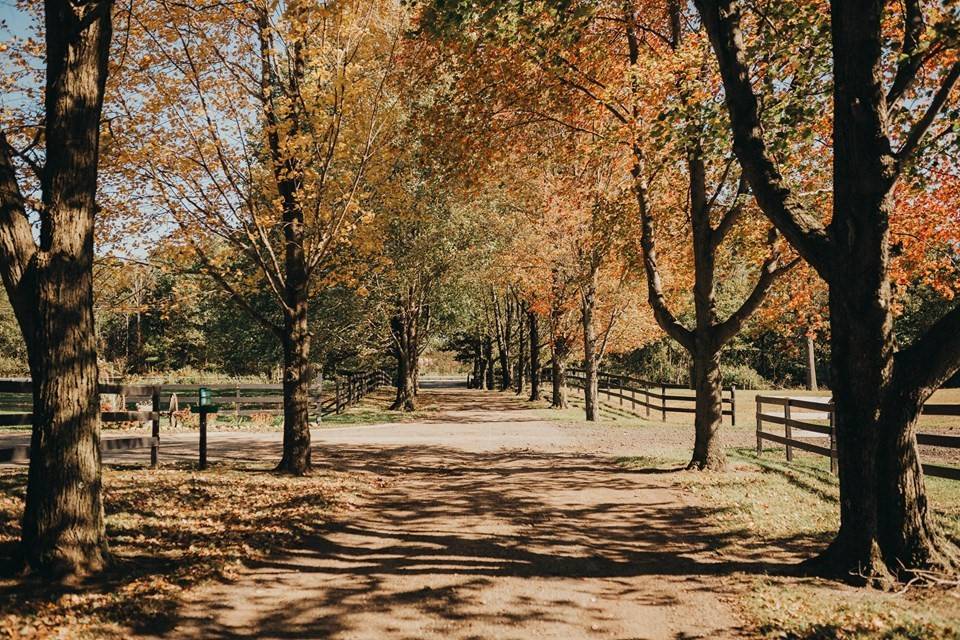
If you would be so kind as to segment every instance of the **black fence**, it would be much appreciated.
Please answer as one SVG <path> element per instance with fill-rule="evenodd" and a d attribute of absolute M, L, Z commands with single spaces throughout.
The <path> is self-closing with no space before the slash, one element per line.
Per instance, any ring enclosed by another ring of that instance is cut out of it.
<path fill-rule="evenodd" d="M 206 412 L 223 417 L 233 416 L 237 422 L 248 416 L 274 416 L 283 414 L 283 384 L 172 384 L 140 385 L 116 383 L 100 383 L 101 407 L 101 423 L 150 423 L 151 436 L 101 437 L 101 451 L 151 448 L 151 466 L 159 463 L 161 420 L 166 416 L 171 424 L 200 405 L 200 388 L 206 389 L 205 404 L 216 406 L 216 411 Z M 310 389 L 311 421 L 323 416 L 340 413 L 378 387 L 392 383 L 388 373 L 379 371 L 339 373 L 331 379 Z M 27 379 L 0 379 L 0 427 L 32 426 L 32 382 Z M 29 459 L 30 445 L 0 446 L 0 463 L 25 461 Z"/>

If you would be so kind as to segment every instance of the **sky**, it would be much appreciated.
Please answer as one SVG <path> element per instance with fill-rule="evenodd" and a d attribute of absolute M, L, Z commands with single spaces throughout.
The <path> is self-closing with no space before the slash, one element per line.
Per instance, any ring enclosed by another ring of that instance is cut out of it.
<path fill-rule="evenodd" d="M 17 9 L 16 4 L 16 0 L 0 0 L 0 23 L 5 24 L 4 28 L 3 39 L 9 36 L 11 32 L 16 35 L 25 35 L 29 22 L 29 17 L 23 12 Z"/>

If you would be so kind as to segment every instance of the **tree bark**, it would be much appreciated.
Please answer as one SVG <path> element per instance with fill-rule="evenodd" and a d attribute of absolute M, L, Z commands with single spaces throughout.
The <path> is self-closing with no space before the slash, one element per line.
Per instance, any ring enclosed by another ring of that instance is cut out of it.
<path fill-rule="evenodd" d="M 486 387 L 486 379 L 488 363 L 487 358 L 481 354 L 477 359 L 476 377 L 473 386 L 475 389 L 484 390 Z M 479 351 L 483 352 L 482 342 Z"/>
<path fill-rule="evenodd" d="M 482 367 L 482 357 L 480 351 L 479 342 L 476 349 L 476 353 L 473 358 L 469 388 L 479 388 L 478 383 L 483 374 L 481 367 Z"/>
<path fill-rule="evenodd" d="M 110 1 L 78 3 L 45 1 L 46 53 L 45 125 L 46 163 L 42 170 L 39 246 L 35 243 L 12 160 L 13 150 L 0 132 L 0 272 L 26 343 L 33 386 L 33 428 L 22 536 L 23 558 L 32 569 L 47 577 L 69 580 L 101 569 L 109 557 L 104 531 L 101 477 L 98 377 L 92 286 L 93 242 L 100 122 L 111 34 Z"/>
<path fill-rule="evenodd" d="M 818 384 L 816 368 L 816 354 L 814 338 L 810 333 L 805 336 L 807 368 L 807 375 L 806 386 L 808 390 L 814 391 L 818 391 Z"/>
<path fill-rule="evenodd" d="M 566 367 L 565 354 L 556 348 L 554 348 L 551 358 L 552 372 L 552 392 L 551 407 L 557 409 L 565 409 L 568 405 L 567 401 L 566 378 Z"/>
<path fill-rule="evenodd" d="M 416 410 L 415 389 L 415 379 L 414 368 L 407 354 L 403 354 L 398 356 L 398 373 L 395 399 L 390 408 L 391 410 L 412 411 Z"/>
<path fill-rule="evenodd" d="M 485 390 L 493 390 L 494 388 L 495 377 L 493 353 L 493 340 L 490 336 L 486 336 L 484 346 L 485 359 L 487 363 L 485 382 Z"/>
<path fill-rule="evenodd" d="M 594 316 L 596 301 L 596 286 L 597 270 L 593 268 L 593 272 L 584 287 L 581 298 L 581 314 L 583 334 L 585 380 L 584 387 L 585 409 L 585 420 L 595 422 L 598 418 L 598 379 L 599 359 L 597 351 L 597 340 Z"/>
<path fill-rule="evenodd" d="M 540 387 L 541 381 L 540 343 L 539 332 L 539 320 L 537 314 L 532 311 L 528 311 L 528 318 L 530 349 L 530 376 L 531 388 L 530 401 L 539 401 L 541 398 L 541 391 Z"/>
<path fill-rule="evenodd" d="M 526 315 L 522 306 L 518 304 L 518 347 L 517 366 L 515 372 L 515 390 L 517 395 L 522 395 L 525 382 L 525 371 L 527 366 L 526 339 L 526 326 L 525 328 Z"/>
<path fill-rule="evenodd" d="M 418 332 L 419 308 L 414 304 L 412 294 L 406 305 L 401 301 L 398 311 L 391 320 L 391 327 L 394 343 L 394 354 L 397 360 L 398 371 L 395 400 L 389 409 L 404 411 L 414 411 L 416 407 L 417 368 L 419 353 L 419 337 Z"/>
<path fill-rule="evenodd" d="M 284 326 L 283 351 L 284 360 L 283 369 L 283 400 L 284 404 L 283 453 L 276 470 L 294 475 L 305 475 L 312 469 L 311 452 L 311 440 L 309 420 L 311 369 L 309 361 L 310 347 L 310 338 L 308 324 L 308 304 L 305 296 L 293 305 L 293 312 L 286 314 Z"/>
<path fill-rule="evenodd" d="M 509 390 L 512 384 L 512 364 L 510 354 L 512 342 L 513 308 L 508 296 L 504 301 L 502 317 L 498 298 L 494 294 L 493 304 L 498 351 L 501 370 L 500 391 Z"/>
<path fill-rule="evenodd" d="M 694 386 L 696 395 L 695 406 L 695 442 L 693 454 L 687 469 L 720 471 L 726 467 L 726 455 L 723 448 L 720 433 L 722 418 L 722 394 L 719 355 L 708 348 L 698 352 L 694 357 Z"/>

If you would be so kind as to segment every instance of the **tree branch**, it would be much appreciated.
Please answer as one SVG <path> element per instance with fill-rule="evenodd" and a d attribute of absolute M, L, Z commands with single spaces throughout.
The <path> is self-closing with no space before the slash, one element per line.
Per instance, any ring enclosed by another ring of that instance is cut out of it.
<path fill-rule="evenodd" d="M 924 136 L 946 103 L 953 89 L 960 77 L 960 62 L 955 62 L 951 67 L 924 114 L 916 123 L 908 135 L 902 147 L 896 154 L 899 170 L 907 164 L 918 147 Z"/>
<path fill-rule="evenodd" d="M 886 98 L 888 107 L 892 108 L 902 97 L 913 81 L 924 60 L 923 52 L 917 50 L 924 30 L 924 22 L 920 0 L 905 0 L 904 17 L 904 35 L 901 48 L 901 60 Z"/>
<path fill-rule="evenodd" d="M 734 225 L 740 217 L 743 211 L 744 205 L 746 200 L 745 196 L 749 193 L 749 189 L 745 177 L 741 175 L 739 182 L 738 189 L 733 202 L 711 234 L 711 250 L 714 251 L 718 248 Z"/>
<path fill-rule="evenodd" d="M 728 319 L 713 328 L 713 343 L 717 348 L 721 347 L 732 338 L 739 333 L 744 323 L 749 319 L 762 303 L 770 289 L 779 277 L 794 267 L 800 260 L 799 256 L 784 265 L 780 265 L 781 253 L 774 248 L 761 267 L 760 276 L 749 296 L 742 304 Z M 772 245 L 776 238 L 776 230 L 771 230 L 769 242 Z"/>
<path fill-rule="evenodd" d="M 894 356 L 894 379 L 907 388 L 913 390 L 922 403 L 948 379 L 960 369 L 960 303 L 940 318 L 931 328 L 907 348 L 900 351 Z"/>
<path fill-rule="evenodd" d="M 23 197 L 12 160 L 13 151 L 4 134 L 0 131 L 0 272 L 11 302 L 19 316 L 29 311 L 32 296 L 25 279 L 31 261 L 37 251 Z"/>
<path fill-rule="evenodd" d="M 734 0 L 695 0 L 718 61 L 734 136 L 734 149 L 760 208 L 804 258 L 823 276 L 828 270 L 831 259 L 830 238 L 825 227 L 814 213 L 807 210 L 787 186 L 767 148 L 763 137 L 757 97 L 750 80 L 749 68 L 744 58 L 743 40 L 740 28 L 739 4 Z"/>

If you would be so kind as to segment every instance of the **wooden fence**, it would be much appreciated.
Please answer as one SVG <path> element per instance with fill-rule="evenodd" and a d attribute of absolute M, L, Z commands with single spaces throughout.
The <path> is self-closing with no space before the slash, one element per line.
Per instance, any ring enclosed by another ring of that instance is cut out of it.
<path fill-rule="evenodd" d="M 176 384 L 136 385 L 116 383 L 100 383 L 99 394 L 118 397 L 124 410 L 102 409 L 100 415 L 102 423 L 150 422 L 151 436 L 101 437 L 101 451 L 107 451 L 151 448 L 151 466 L 156 467 L 159 461 L 161 418 L 167 415 L 172 423 L 177 415 L 198 404 L 200 387 L 210 390 L 209 405 L 218 405 L 217 416 L 233 416 L 238 422 L 243 416 L 262 415 L 283 415 L 283 386 L 279 384 Z M 311 388 L 311 419 L 341 412 L 381 385 L 392 384 L 388 374 L 382 371 L 340 373 L 324 383 Z M 7 379 L 0 382 L 0 427 L 31 426 L 34 416 L 28 411 L 32 402 L 32 382 L 26 379 L 14 380 Z M 30 445 L 19 444 L 0 447 L 0 463 L 25 461 L 29 459 Z M 150 407 L 130 410 L 130 406 L 143 407 L 149 403 Z"/>
<path fill-rule="evenodd" d="M 757 455 L 762 453 L 764 441 L 774 442 L 785 446 L 787 461 L 793 461 L 794 448 L 830 458 L 831 472 L 836 473 L 837 463 L 835 432 L 835 417 L 833 401 L 826 399 L 786 397 L 782 396 L 756 396 L 756 423 Z M 917 434 L 918 445 L 955 449 L 960 449 L 960 436 L 922 432 Z M 922 467 L 926 475 L 951 479 L 960 480 L 960 468 L 944 465 L 924 463 Z M 933 416 L 960 416 L 960 405 L 927 403 L 923 408 L 922 415 Z M 782 426 L 784 435 L 763 430 L 766 424 Z M 765 410 L 764 405 L 778 407 L 773 414 Z M 815 444 L 809 440 L 827 440 L 827 443 Z"/>
<path fill-rule="evenodd" d="M 606 397 L 606 404 L 615 405 L 639 416 L 638 407 L 644 410 L 643 416 L 650 417 L 652 413 L 658 413 L 664 422 L 670 413 L 691 414 L 695 413 L 695 392 L 687 386 L 649 381 L 633 376 L 616 374 L 602 371 L 598 373 L 598 400 L 603 401 L 602 395 Z M 721 388 L 722 416 L 730 416 L 731 424 L 736 425 L 736 387 Z M 579 368 L 568 368 L 565 373 L 568 384 L 582 391 L 586 384 L 586 370 Z M 552 382 L 552 369 L 546 368 L 544 378 Z"/>

